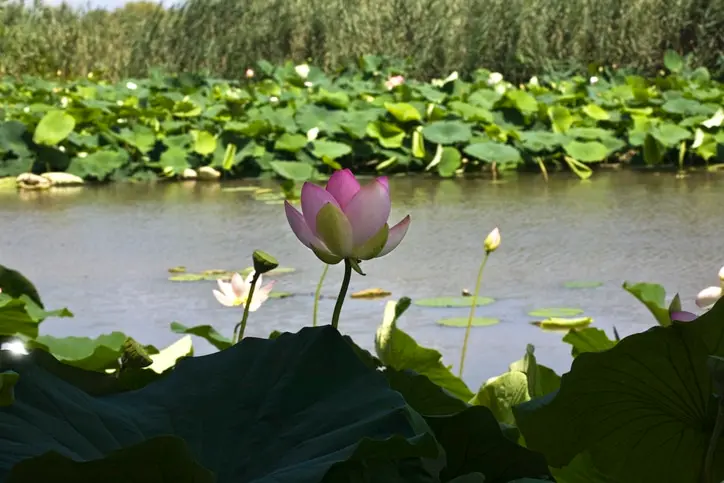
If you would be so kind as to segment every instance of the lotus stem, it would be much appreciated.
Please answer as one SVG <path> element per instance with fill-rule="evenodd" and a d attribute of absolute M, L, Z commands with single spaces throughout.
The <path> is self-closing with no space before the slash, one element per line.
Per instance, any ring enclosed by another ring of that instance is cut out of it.
<path fill-rule="evenodd" d="M 234 330 L 234 340 L 233 338 L 235 344 L 241 341 L 244 335 L 247 322 L 249 314 L 249 308 L 254 294 L 255 288 L 261 274 L 259 271 L 255 271 L 251 281 L 250 287 L 244 307 L 243 315 L 241 321 L 237 325 Z"/>
<path fill-rule="evenodd" d="M 717 446 L 717 443 L 721 436 L 724 429 L 724 402 L 720 397 L 715 425 L 710 439 L 705 458 L 702 476 L 702 483 L 718 483 L 714 478 L 713 470 L 714 462 L 714 458 Z"/>
<path fill-rule="evenodd" d="M 491 252 L 486 251 L 478 272 L 475 289 L 471 302 L 471 308 L 469 316 L 462 348 L 461 357 L 459 368 L 459 377 L 462 378 L 467 349 L 468 342 L 473 320 L 474 315 L 481 286 L 484 269 Z"/>
<path fill-rule="evenodd" d="M 322 286 L 328 271 L 329 265 L 325 263 L 324 269 L 321 275 L 317 285 L 314 298 L 313 311 L 313 321 L 312 326 L 315 327 L 317 326 L 317 322 L 319 299 L 320 299 Z"/>
<path fill-rule="evenodd" d="M 340 290 L 334 309 L 332 321 L 331 325 L 336 329 L 338 328 L 339 319 L 342 307 L 346 294 L 348 290 L 351 277 L 352 269 L 352 265 L 349 259 L 345 259 L 344 262 L 345 269 L 342 284 Z"/>

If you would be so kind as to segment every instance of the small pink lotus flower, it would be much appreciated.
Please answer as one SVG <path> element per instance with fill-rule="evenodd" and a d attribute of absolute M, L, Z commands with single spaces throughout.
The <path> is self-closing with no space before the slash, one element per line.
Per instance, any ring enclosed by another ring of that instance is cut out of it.
<path fill-rule="evenodd" d="M 388 221 L 391 210 L 391 203 L 387 177 L 380 177 L 362 187 L 349 169 L 338 170 L 331 176 L 325 189 L 307 181 L 303 186 L 301 195 L 302 213 L 285 201 L 285 210 L 288 221 L 297 238 L 306 246 L 312 250 L 319 259 L 328 264 L 336 264 L 345 259 L 356 261 L 367 260 L 384 256 L 397 247 L 406 234 L 410 223 L 409 215 L 393 227 L 389 228 Z"/>
<path fill-rule="evenodd" d="M 691 312 L 685 311 L 674 311 L 670 313 L 670 317 L 672 321 L 677 322 L 690 322 L 698 318 L 698 315 Z"/>
<path fill-rule="evenodd" d="M 273 281 L 262 288 L 262 276 L 260 275 L 251 301 L 248 301 L 248 297 L 251 286 L 251 282 L 255 272 L 251 271 L 245 281 L 239 273 L 235 273 L 232 277 L 230 282 L 226 282 L 222 280 L 218 280 L 219 290 L 213 290 L 213 294 L 220 303 L 228 307 L 239 306 L 244 307 L 249 302 L 249 311 L 254 312 L 267 300 L 274 284 Z"/>
<path fill-rule="evenodd" d="M 393 76 L 389 78 L 388 79 L 385 83 L 386 89 L 391 90 L 398 86 L 403 84 L 405 80 L 404 76 L 400 75 L 396 75 L 398 76 Z"/>

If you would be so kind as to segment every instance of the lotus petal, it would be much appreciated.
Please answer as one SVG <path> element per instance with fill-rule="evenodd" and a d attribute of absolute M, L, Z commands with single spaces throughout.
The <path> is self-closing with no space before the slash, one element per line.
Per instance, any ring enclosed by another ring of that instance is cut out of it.
<path fill-rule="evenodd" d="M 338 206 L 328 203 L 319 211 L 316 222 L 318 235 L 332 254 L 346 259 L 352 255 L 353 243 L 353 229 L 348 219 Z"/>
<path fill-rule="evenodd" d="M 379 231 L 388 221 L 391 209 L 391 202 L 388 190 L 383 183 L 376 180 L 364 186 L 363 186 L 345 208 L 344 212 L 352 228 L 354 245 L 358 246 L 363 244 L 379 232 Z"/>
<path fill-rule="evenodd" d="M 408 214 L 403 220 L 390 229 L 386 244 L 382 250 L 377 256 L 377 258 L 384 256 L 389 253 L 397 247 L 405 236 L 408 230 L 411 220 L 410 216 Z"/>
<path fill-rule="evenodd" d="M 285 201 L 285 210 L 288 221 L 292 230 L 296 236 L 305 246 L 309 247 L 316 238 L 307 224 L 303 215 L 287 201 Z"/>
<path fill-rule="evenodd" d="M 317 235 L 317 216 L 319 212 L 325 204 L 330 203 L 339 208 L 339 204 L 332 194 L 323 188 L 313 183 L 305 182 L 302 189 L 301 195 L 302 213 L 308 227 L 313 235 Z"/>
<path fill-rule="evenodd" d="M 330 177 L 326 189 L 338 202 L 340 207 L 344 210 L 345 206 L 349 203 L 361 188 L 359 183 L 352 172 L 348 169 L 345 169 L 337 171 Z"/>

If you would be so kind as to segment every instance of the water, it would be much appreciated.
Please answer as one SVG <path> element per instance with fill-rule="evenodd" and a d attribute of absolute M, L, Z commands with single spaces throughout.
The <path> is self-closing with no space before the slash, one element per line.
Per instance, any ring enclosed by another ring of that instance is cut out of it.
<path fill-rule="evenodd" d="M 723 259 L 720 224 L 724 178 L 704 175 L 679 180 L 670 175 L 614 172 L 597 174 L 591 183 L 564 177 L 545 183 L 538 177 L 523 176 L 498 184 L 483 180 L 391 179 L 394 222 L 411 213 L 413 222 L 404 243 L 388 257 L 365 263 L 367 277 L 352 276 L 351 291 L 377 287 L 414 298 L 458 294 L 464 288 L 473 289 L 484 236 L 498 224 L 504 241 L 487 265 L 482 293 L 497 299 L 497 303 L 477 309 L 477 315 L 501 318 L 500 325 L 473 329 L 464 378 L 474 387 L 502 371 L 524 353 L 526 343 L 534 343 L 539 360 L 562 373 L 570 367 L 570 347 L 560 341 L 563 333 L 544 332 L 530 324 L 529 310 L 545 307 L 582 307 L 611 337 L 614 324 L 622 336 L 647 329 L 656 323 L 644 307 L 620 287 L 624 280 L 664 283 L 670 296 L 679 291 L 686 309 L 694 309 L 693 299 L 699 290 L 714 283 Z M 279 277 L 276 289 L 305 295 L 270 301 L 251 317 L 247 334 L 266 337 L 272 330 L 294 331 L 311 322 L 312 294 L 322 269 L 321 263 L 297 241 L 287 225 L 282 206 L 254 201 L 250 193 L 222 191 L 220 185 L 200 183 L 72 189 L 62 193 L 0 193 L 0 263 L 22 270 L 36 284 L 48 309 L 66 306 L 76 313 L 74 319 L 46 320 L 42 330 L 53 335 L 96 335 L 119 329 L 145 343 L 164 346 L 179 337 L 168 330 L 169 322 L 178 321 L 188 325 L 211 324 L 229 336 L 241 312 L 219 306 L 211 293 L 214 282 L 169 283 L 167 268 L 185 264 L 192 272 L 213 268 L 234 269 L 249 266 L 252 249 L 264 249 L 298 272 Z M 442 316 L 467 316 L 468 309 L 430 309 L 412 306 L 399 325 L 424 345 L 441 351 L 446 362 L 457 366 L 464 329 L 440 327 L 434 322 Z M 346 300 L 340 328 L 364 347 L 372 348 L 375 329 L 380 321 L 386 300 Z M 342 265 L 331 267 L 323 293 L 334 297 L 341 281 Z M 573 280 L 603 281 L 603 287 L 581 290 L 566 289 L 561 284 Z M 334 299 L 321 300 L 320 321 L 329 323 Z M 195 338 L 196 354 L 211 352 L 209 344 Z"/>

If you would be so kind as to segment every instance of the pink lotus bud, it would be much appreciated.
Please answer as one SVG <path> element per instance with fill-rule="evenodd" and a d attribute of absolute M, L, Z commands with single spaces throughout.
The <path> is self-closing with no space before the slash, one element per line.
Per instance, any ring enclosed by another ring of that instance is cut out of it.
<path fill-rule="evenodd" d="M 396 75 L 398 76 L 393 76 L 389 78 L 388 79 L 385 83 L 386 89 L 391 90 L 396 87 L 403 84 L 405 80 L 403 76 L 401 75 Z"/>
<path fill-rule="evenodd" d="M 337 171 L 330 177 L 326 189 L 307 181 L 303 186 L 301 195 L 302 213 L 285 201 L 285 210 L 288 221 L 297 238 L 306 246 L 312 250 L 319 259 L 328 264 L 336 264 L 344 259 L 367 260 L 384 256 L 397 247 L 406 234 L 410 223 L 409 215 L 393 227 L 389 227 L 388 220 L 391 210 L 391 203 L 387 177 L 380 177 L 362 187 L 349 169 Z"/>

